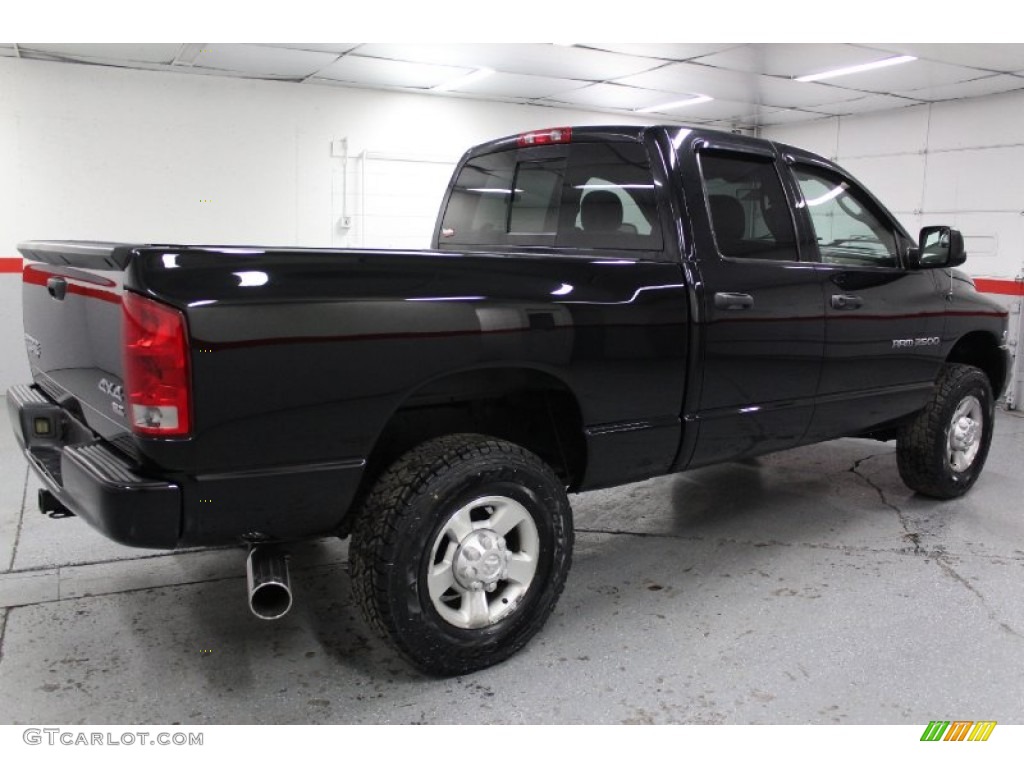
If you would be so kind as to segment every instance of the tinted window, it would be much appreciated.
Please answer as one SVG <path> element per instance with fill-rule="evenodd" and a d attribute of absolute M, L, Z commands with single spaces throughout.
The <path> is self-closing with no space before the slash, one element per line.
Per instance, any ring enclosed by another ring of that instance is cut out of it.
<path fill-rule="evenodd" d="M 718 250 L 723 256 L 780 260 L 798 260 L 793 221 L 780 179 L 771 158 L 749 155 L 705 151 L 700 154 L 700 163 L 714 235 Z"/>
<path fill-rule="evenodd" d="M 480 156 L 469 160 L 461 170 L 448 201 L 442 227 L 452 232 L 451 236 L 441 240 L 463 244 L 487 244 L 499 242 L 506 231 L 509 201 L 515 169 L 515 151 Z"/>
<path fill-rule="evenodd" d="M 890 225 L 873 211 L 873 207 L 865 193 L 838 175 L 823 169 L 797 166 L 794 172 L 813 223 L 822 262 L 855 265 L 899 266 L 895 235 Z"/>
<path fill-rule="evenodd" d="M 631 143 L 580 143 L 566 146 L 567 156 L 539 160 L 531 150 L 515 150 L 476 157 L 467 163 L 459 173 L 442 220 L 441 245 L 547 244 L 577 248 L 659 250 L 662 246 L 653 179 L 644 147 Z"/>
<path fill-rule="evenodd" d="M 562 202 L 562 215 L 558 244 L 576 247 L 659 250 L 662 245 L 653 179 L 645 148 L 636 143 L 590 143 L 573 145 Z"/>
<path fill-rule="evenodd" d="M 510 234 L 553 234 L 557 233 L 559 196 L 561 192 L 564 164 L 564 159 L 545 161 L 520 163 L 517 168 L 511 199 L 511 206 L 508 230 Z"/>

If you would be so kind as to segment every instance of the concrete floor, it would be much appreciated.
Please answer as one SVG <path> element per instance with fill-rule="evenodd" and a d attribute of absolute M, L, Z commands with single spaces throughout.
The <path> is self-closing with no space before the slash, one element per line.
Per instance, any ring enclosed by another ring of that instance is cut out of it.
<path fill-rule="evenodd" d="M 1024 420 L 1001 412 L 986 473 L 966 499 L 941 503 L 912 495 L 899 481 L 892 444 L 845 440 L 576 497 L 577 550 L 567 589 L 547 626 L 524 651 L 502 665 L 470 676 L 441 680 L 421 676 L 368 631 L 350 600 L 345 544 L 329 540 L 304 546 L 292 559 L 297 608 L 277 623 L 251 617 L 244 600 L 244 552 L 237 550 L 166 553 L 132 550 L 110 543 L 76 519 L 52 521 L 34 510 L 35 484 L 7 434 L 0 435 L 0 723 L 96 724 L 101 723 L 848 723 L 925 724 L 934 719 L 985 719 L 1024 724 L 1024 515 Z"/>

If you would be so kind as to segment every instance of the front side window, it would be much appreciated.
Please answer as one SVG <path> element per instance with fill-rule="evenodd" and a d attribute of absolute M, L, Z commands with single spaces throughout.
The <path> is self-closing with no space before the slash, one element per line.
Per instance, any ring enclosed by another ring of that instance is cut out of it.
<path fill-rule="evenodd" d="M 792 261 L 799 260 L 794 225 L 782 184 L 771 158 L 723 151 L 703 151 L 700 155 L 700 164 L 713 232 L 719 253 L 724 257 Z"/>
<path fill-rule="evenodd" d="M 815 231 L 822 262 L 852 266 L 865 265 L 896 267 L 899 263 L 895 234 L 890 224 L 874 212 L 866 195 L 849 181 L 828 170 L 806 166 L 796 166 L 794 171 Z"/>

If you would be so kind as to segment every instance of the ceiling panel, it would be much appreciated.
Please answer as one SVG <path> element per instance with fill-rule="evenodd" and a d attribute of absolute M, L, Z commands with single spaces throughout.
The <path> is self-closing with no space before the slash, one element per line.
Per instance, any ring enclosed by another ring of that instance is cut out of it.
<path fill-rule="evenodd" d="M 715 100 L 715 101 L 693 104 L 661 110 L 650 114 L 654 116 L 666 116 L 678 120 L 687 120 L 692 119 L 732 121 L 744 124 L 754 124 L 760 116 L 776 111 L 772 109 L 759 108 L 748 103 Z"/>
<path fill-rule="evenodd" d="M 106 61 L 124 61 L 160 64 L 171 64 L 182 45 L 178 43 L 164 44 L 103 43 L 97 44 L 32 44 L 20 44 L 22 52 L 39 51 L 55 56 Z"/>
<path fill-rule="evenodd" d="M 554 97 L 561 102 L 586 107 L 593 107 L 605 109 L 634 110 L 694 97 L 695 94 L 680 94 L 606 83 L 592 85 L 567 93 L 558 93 Z"/>
<path fill-rule="evenodd" d="M 510 73 L 595 81 L 610 80 L 638 73 L 665 64 L 661 59 L 639 57 L 582 48 L 545 44 L 506 44 L 423 45 L 369 44 L 357 48 L 354 54 L 401 60 L 463 66 L 474 68 L 486 67 Z"/>
<path fill-rule="evenodd" d="M 801 83 L 785 79 L 768 77 L 746 72 L 733 71 L 695 64 L 682 63 L 667 65 L 657 70 L 617 80 L 621 84 L 666 91 L 697 93 L 711 96 L 716 99 L 785 108 L 810 107 L 820 103 L 857 98 L 863 94 L 831 86 L 814 83 Z"/>
<path fill-rule="evenodd" d="M 972 44 L 946 43 L 916 44 L 864 44 L 864 47 L 900 54 L 911 55 L 934 61 L 1001 72 L 1012 72 L 1024 69 L 1024 46 L 1019 44 L 995 43 L 976 43 Z"/>
<path fill-rule="evenodd" d="M 727 69 L 791 78 L 812 74 L 837 68 L 862 64 L 890 57 L 889 53 L 869 50 L 846 44 L 819 44 L 782 43 L 778 44 L 750 44 L 736 47 L 723 52 L 697 59 L 699 63 Z"/>
<path fill-rule="evenodd" d="M 332 80 L 356 85 L 395 88 L 432 88 L 470 73 L 472 68 L 419 64 L 347 55 L 317 72 L 316 80 Z"/>
<path fill-rule="evenodd" d="M 291 50 L 258 45 L 234 44 L 216 44 L 206 43 L 194 60 L 194 67 L 236 72 L 251 76 L 259 76 L 283 78 L 302 78 L 310 76 L 335 61 L 339 57 L 332 53 Z"/>
<path fill-rule="evenodd" d="M 299 50 L 333 53 L 339 55 L 349 52 L 358 46 L 358 43 L 260 43 L 261 46 Z"/>
<path fill-rule="evenodd" d="M 485 78 L 473 81 L 466 85 L 453 88 L 452 92 L 481 95 L 531 99 L 545 98 L 557 93 L 571 93 L 589 84 L 587 82 L 560 78 L 553 78 L 524 75 L 509 74 L 498 72 Z"/>
<path fill-rule="evenodd" d="M 1010 75 L 993 75 L 970 81 L 916 90 L 897 92 L 900 96 L 930 101 L 938 101 L 1001 93 L 1024 88 L 1024 78 Z"/>
<path fill-rule="evenodd" d="M 683 61 L 740 47 L 736 44 L 674 43 L 637 43 L 633 44 L 625 43 L 585 43 L 580 46 L 636 56 L 660 58 L 668 60 Z"/>
<path fill-rule="evenodd" d="M 976 79 L 979 75 L 978 70 L 964 67 L 921 60 L 906 63 L 866 72 L 842 76 L 826 81 L 837 86 L 879 93 L 892 93 L 951 84 Z"/>
<path fill-rule="evenodd" d="M 762 76 L 758 80 L 758 85 L 761 103 L 784 108 L 816 108 L 819 104 L 857 99 L 863 96 L 862 92 L 814 82 L 806 83 L 788 79 Z"/>

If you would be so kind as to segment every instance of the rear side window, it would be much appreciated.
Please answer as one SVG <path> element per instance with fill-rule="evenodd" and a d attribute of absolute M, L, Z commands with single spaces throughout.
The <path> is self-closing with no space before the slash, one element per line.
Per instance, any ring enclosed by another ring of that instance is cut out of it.
<path fill-rule="evenodd" d="M 567 146 L 558 156 L 539 157 L 532 150 L 514 150 L 481 156 L 470 160 L 461 170 L 453 188 L 442 220 L 440 245 L 544 245 L 591 249 L 661 250 L 662 244 L 654 185 L 645 149 L 638 143 L 580 143 Z"/>
<path fill-rule="evenodd" d="M 559 244 L 573 247 L 660 250 L 662 245 L 654 183 L 646 152 L 642 145 L 633 143 L 593 143 L 575 145 L 572 150 L 562 200 L 562 218 L 559 233 Z"/>
<path fill-rule="evenodd" d="M 794 224 L 781 181 L 771 158 L 752 155 L 711 151 L 703 151 L 700 155 L 700 164 L 714 236 L 719 253 L 726 257 L 792 261 L 798 260 Z"/>

